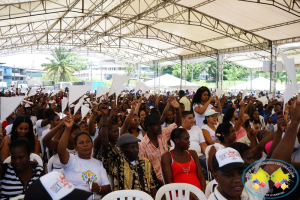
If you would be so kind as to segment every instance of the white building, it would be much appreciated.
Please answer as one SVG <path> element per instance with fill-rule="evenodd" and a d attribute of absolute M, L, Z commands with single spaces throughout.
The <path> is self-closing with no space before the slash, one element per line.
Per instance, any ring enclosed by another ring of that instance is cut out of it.
<path fill-rule="evenodd" d="M 83 81 L 92 80 L 108 80 L 112 79 L 114 75 L 126 75 L 125 70 L 125 66 L 118 63 L 110 62 L 102 62 L 100 63 L 90 63 L 88 69 L 73 73 L 73 75 Z M 146 74 L 151 78 L 155 77 L 154 76 L 154 72 L 151 71 L 149 66 L 141 66 L 140 69 L 140 74 Z M 138 69 L 136 69 L 133 73 L 133 78 L 138 78 Z"/>

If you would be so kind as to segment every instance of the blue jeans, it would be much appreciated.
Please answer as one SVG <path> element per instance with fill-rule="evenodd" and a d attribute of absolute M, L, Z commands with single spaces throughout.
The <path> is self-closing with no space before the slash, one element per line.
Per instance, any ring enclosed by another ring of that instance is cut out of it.
<path fill-rule="evenodd" d="M 201 155 L 199 158 L 201 166 L 202 166 L 202 169 L 206 180 L 208 180 L 207 166 L 206 162 L 207 162 L 206 156 L 205 155 Z"/>

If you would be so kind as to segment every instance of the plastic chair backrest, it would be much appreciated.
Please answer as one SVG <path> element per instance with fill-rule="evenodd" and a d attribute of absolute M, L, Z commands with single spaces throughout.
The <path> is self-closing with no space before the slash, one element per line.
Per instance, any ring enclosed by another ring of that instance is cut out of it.
<path fill-rule="evenodd" d="M 219 185 L 218 184 L 215 180 L 215 179 L 211 181 L 206 185 L 205 194 L 206 198 L 209 198 L 210 194 L 211 194 L 215 191 L 214 190 L 213 186 L 215 185 Z"/>
<path fill-rule="evenodd" d="M 36 160 L 38 164 L 38 165 L 43 166 L 43 162 L 40 156 L 36 154 L 32 153 L 31 152 L 30 159 L 31 161 Z M 6 158 L 3 163 L 11 163 L 11 156 L 10 156 Z"/>
<path fill-rule="evenodd" d="M 175 199 L 185 200 L 189 200 L 190 198 L 190 192 L 194 193 L 197 197 L 200 200 L 205 200 L 207 199 L 205 195 L 200 189 L 193 185 L 185 183 L 171 183 L 173 184 L 168 184 L 163 186 L 157 191 L 156 195 L 155 200 L 161 200 L 164 195 L 166 196 L 166 200 Z M 183 196 L 183 191 L 185 191 L 185 193 Z"/>
<path fill-rule="evenodd" d="M 10 198 L 10 200 L 23 200 L 25 196 L 26 195 L 21 195 L 14 197 Z"/>
<path fill-rule="evenodd" d="M 48 161 L 47 166 L 47 173 L 48 173 L 52 172 L 53 168 L 53 164 L 55 157 L 56 156 L 52 156 Z"/>
<path fill-rule="evenodd" d="M 40 157 L 43 158 L 45 151 L 44 153 L 45 149 L 46 148 L 44 148 L 42 140 L 39 141 L 40 143 L 41 150 Z"/>
<path fill-rule="evenodd" d="M 104 200 L 118 200 L 116 199 L 123 200 L 134 200 L 132 199 L 139 200 L 153 200 L 153 198 L 148 194 L 142 191 L 134 190 L 121 190 L 117 191 L 114 191 L 106 195 L 101 199 Z"/>

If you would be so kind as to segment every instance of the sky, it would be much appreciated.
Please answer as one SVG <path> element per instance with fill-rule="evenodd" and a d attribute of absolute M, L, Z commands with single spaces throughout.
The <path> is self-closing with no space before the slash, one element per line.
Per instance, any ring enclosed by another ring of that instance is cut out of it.
<path fill-rule="evenodd" d="M 51 58 L 51 55 L 49 54 L 20 54 L 16 55 L 7 55 L 4 57 L 0 57 L 0 63 L 5 63 L 4 65 L 6 66 L 19 68 L 34 69 L 42 69 L 41 64 L 44 63 L 48 63 L 47 57 Z M 89 62 L 93 61 L 91 62 L 95 63 L 100 62 L 100 60 L 99 58 L 91 57 L 86 57 L 84 58 L 88 58 Z"/>

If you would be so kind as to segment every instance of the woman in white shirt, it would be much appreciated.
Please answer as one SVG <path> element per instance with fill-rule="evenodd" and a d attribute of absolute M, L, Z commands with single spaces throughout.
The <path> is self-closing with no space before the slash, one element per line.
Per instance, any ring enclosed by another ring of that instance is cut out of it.
<path fill-rule="evenodd" d="M 191 111 L 193 111 L 195 116 L 196 124 L 200 129 L 204 124 L 203 121 L 205 119 L 205 115 L 204 113 L 209 110 L 213 109 L 219 112 L 220 114 L 222 111 L 222 110 L 220 102 L 217 96 L 216 95 L 215 101 L 218 105 L 218 109 L 215 108 L 210 104 L 213 99 L 214 99 L 211 95 L 210 91 L 207 87 L 203 86 L 199 88 L 193 98 L 192 102 L 191 106 L 192 105 Z"/>
<path fill-rule="evenodd" d="M 215 142 L 219 142 L 218 138 L 215 135 L 216 130 L 218 126 L 217 124 L 217 120 L 219 113 L 212 109 L 206 112 L 205 113 L 205 120 L 203 121 L 205 125 L 201 127 L 203 134 L 204 137 L 207 144 L 207 145 L 211 145 L 217 143 Z"/>
<path fill-rule="evenodd" d="M 60 161 L 63 165 L 64 172 L 65 176 L 76 188 L 96 193 L 97 197 L 95 198 L 99 198 L 98 194 L 99 195 L 105 195 L 111 191 L 106 171 L 103 166 L 102 162 L 98 160 L 91 157 L 91 153 L 93 148 L 93 143 L 89 133 L 81 132 L 76 135 L 74 139 L 75 150 L 78 152 L 78 155 L 72 155 L 66 150 L 70 134 L 74 121 L 73 116 L 69 115 L 64 121 L 65 126 L 65 130 L 59 142 L 57 149 Z M 91 190 L 89 189 L 91 185 Z"/>

